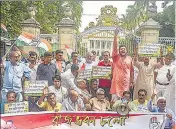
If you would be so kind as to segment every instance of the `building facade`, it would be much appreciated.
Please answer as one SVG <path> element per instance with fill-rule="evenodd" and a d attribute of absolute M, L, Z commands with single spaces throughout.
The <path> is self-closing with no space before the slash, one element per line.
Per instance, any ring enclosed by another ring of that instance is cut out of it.
<path fill-rule="evenodd" d="M 97 55 L 97 56 L 101 56 L 104 51 L 110 51 L 108 52 L 112 53 L 114 37 L 114 30 L 117 28 L 114 26 L 109 26 L 105 27 L 101 26 L 100 27 L 96 27 L 88 29 L 81 33 L 81 49 L 82 47 L 85 51 L 81 54 L 84 55 L 89 51 L 93 51 L 92 50 L 96 51 Z M 120 32 L 119 37 L 121 39 L 125 39 L 126 34 L 124 32 Z"/>
<path fill-rule="evenodd" d="M 109 51 L 111 54 L 112 52 L 114 36 L 114 31 L 119 24 L 119 19 L 117 15 L 117 8 L 116 8 L 111 5 L 106 5 L 106 6 L 101 8 L 101 13 L 97 19 L 97 23 L 91 22 L 89 24 L 85 29 L 80 35 L 80 52 L 81 50 L 80 54 L 84 56 L 88 51 L 92 51 L 92 50 L 96 51 L 97 55 L 97 56 L 101 56 L 104 51 Z M 127 35 L 127 32 L 121 28 L 120 35 L 119 33 L 119 38 L 122 40 L 124 40 Z M 83 50 L 85 51 L 82 51 Z"/>

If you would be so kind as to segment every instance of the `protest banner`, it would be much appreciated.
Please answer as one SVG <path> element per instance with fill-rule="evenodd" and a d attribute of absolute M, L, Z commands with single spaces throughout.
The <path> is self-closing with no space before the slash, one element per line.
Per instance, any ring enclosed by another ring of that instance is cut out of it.
<path fill-rule="evenodd" d="M 127 116 L 121 116 L 115 112 L 68 112 L 64 112 L 60 111 L 62 112 L 46 112 L 30 113 L 10 115 L 2 115 L 2 120 L 6 122 L 7 121 L 9 120 L 13 121 L 14 125 L 16 128 L 25 129 L 83 129 L 114 129 L 164 129 L 165 119 L 166 121 L 166 115 L 163 113 L 131 113 Z"/>
<path fill-rule="evenodd" d="M 78 80 L 86 79 L 89 80 L 92 78 L 92 70 L 90 69 L 91 70 L 86 70 L 80 71 L 80 73 L 78 75 Z"/>
<path fill-rule="evenodd" d="M 18 113 L 29 112 L 29 103 L 27 101 L 23 101 L 23 102 L 8 103 L 5 103 L 4 106 L 4 113 L 7 114 L 14 113 Z"/>
<path fill-rule="evenodd" d="M 111 69 L 111 67 L 97 66 L 93 66 L 92 69 L 92 78 L 95 79 L 100 79 L 101 78 L 106 79 L 110 79 Z"/>
<path fill-rule="evenodd" d="M 160 53 L 160 48 L 162 45 L 158 43 L 146 43 L 148 44 L 140 45 L 138 50 L 139 50 L 138 54 L 142 56 L 146 56 L 157 57 Z"/>
<path fill-rule="evenodd" d="M 44 80 L 38 80 L 34 82 L 25 81 L 24 86 L 24 95 L 27 96 L 42 96 L 43 92 L 43 89 L 46 87 L 48 87 L 48 81 Z"/>

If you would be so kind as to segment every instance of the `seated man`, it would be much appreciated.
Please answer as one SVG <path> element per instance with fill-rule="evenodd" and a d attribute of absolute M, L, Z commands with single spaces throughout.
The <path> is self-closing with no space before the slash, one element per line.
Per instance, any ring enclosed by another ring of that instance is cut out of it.
<path fill-rule="evenodd" d="M 78 82 L 77 80 L 78 87 L 79 89 L 80 87 L 81 91 L 86 93 L 89 94 L 88 90 L 87 89 L 86 81 L 84 80 L 79 80 Z"/>
<path fill-rule="evenodd" d="M 67 89 L 66 88 L 61 86 L 61 76 L 59 75 L 55 75 L 55 77 L 53 77 L 53 83 L 55 84 L 48 87 L 49 91 L 49 93 L 54 93 L 56 96 L 56 102 L 61 103 L 62 103 L 64 99 L 68 96 Z"/>
<path fill-rule="evenodd" d="M 12 103 L 16 102 L 16 100 L 17 94 L 13 91 L 8 91 L 6 95 L 7 103 Z M 4 103 L 1 103 L 1 113 L 4 114 Z"/>
<path fill-rule="evenodd" d="M 43 94 L 38 101 L 38 106 L 46 111 L 60 111 L 62 107 L 62 104 L 61 103 L 57 103 L 56 100 L 56 95 L 53 93 L 48 93 L 48 89 L 46 88 L 43 90 Z M 47 101 L 44 101 L 45 97 L 47 98 Z"/>
<path fill-rule="evenodd" d="M 106 111 L 110 110 L 110 104 L 108 100 L 107 102 L 107 99 L 105 97 L 105 91 L 103 89 L 99 88 L 96 93 L 96 97 L 90 99 L 88 104 L 86 104 L 86 110 L 91 111 Z"/>
<path fill-rule="evenodd" d="M 91 98 L 96 97 L 96 92 L 98 88 L 98 80 L 96 79 L 92 79 L 90 83 L 90 86 L 88 88 L 89 94 L 91 94 Z"/>
<path fill-rule="evenodd" d="M 82 99 L 80 98 L 77 92 L 78 91 L 73 90 L 72 88 L 69 92 L 68 98 L 64 99 L 63 103 L 62 104 L 62 110 L 65 111 L 84 111 L 85 110 L 85 106 Z"/>
<path fill-rule="evenodd" d="M 136 107 L 137 107 L 137 111 L 144 112 L 148 112 L 148 107 L 147 106 L 148 100 L 146 99 L 147 95 L 147 91 L 144 89 L 140 89 L 138 92 L 138 99 L 134 100 L 133 102 Z"/>
<path fill-rule="evenodd" d="M 167 118 L 165 122 L 165 128 L 163 129 L 172 129 L 170 128 L 174 127 L 175 116 L 174 112 L 170 109 L 166 107 L 166 99 L 163 97 L 159 97 L 157 100 L 157 105 L 155 106 L 152 102 L 156 94 L 153 94 L 150 100 L 151 101 L 149 101 L 147 106 L 148 106 L 149 111 L 154 112 L 167 113 Z"/>
<path fill-rule="evenodd" d="M 129 111 L 133 111 L 131 112 L 137 111 L 137 109 L 134 104 L 134 103 L 131 102 L 131 97 L 130 99 L 131 93 L 128 91 L 124 91 L 123 94 L 122 98 L 120 99 L 122 100 L 117 100 L 114 104 L 112 108 L 113 111 L 116 111 L 117 107 L 123 104 L 127 105 L 129 107 Z"/>
<path fill-rule="evenodd" d="M 80 95 L 83 99 L 84 104 L 88 103 L 88 101 L 91 97 L 91 96 L 88 91 L 87 88 L 86 81 L 84 80 L 79 80 L 77 83 L 79 89 L 81 90 L 82 94 Z"/>

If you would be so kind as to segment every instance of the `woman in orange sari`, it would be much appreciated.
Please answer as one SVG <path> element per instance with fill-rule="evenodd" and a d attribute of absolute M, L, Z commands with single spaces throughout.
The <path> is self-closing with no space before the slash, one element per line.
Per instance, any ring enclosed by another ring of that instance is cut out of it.
<path fill-rule="evenodd" d="M 127 51 L 126 46 L 123 45 L 119 46 L 119 51 L 117 48 L 118 44 L 116 39 L 119 32 L 118 28 L 117 30 L 116 28 L 115 33 L 113 45 L 112 57 L 113 61 L 112 72 L 112 82 L 110 92 L 112 95 L 112 101 L 115 101 L 115 99 L 119 99 L 119 97 L 122 97 L 122 93 L 125 91 L 129 91 L 130 85 L 132 88 L 133 84 L 134 76 L 134 71 L 132 62 L 132 58 L 129 56 L 127 56 Z"/>

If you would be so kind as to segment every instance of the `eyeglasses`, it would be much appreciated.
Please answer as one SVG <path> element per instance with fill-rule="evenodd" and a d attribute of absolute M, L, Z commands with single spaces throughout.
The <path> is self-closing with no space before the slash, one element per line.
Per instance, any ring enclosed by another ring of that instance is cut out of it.
<path fill-rule="evenodd" d="M 158 103 L 166 103 L 166 101 L 161 101 Z"/>
<path fill-rule="evenodd" d="M 146 96 L 143 94 L 139 94 L 139 96 Z"/>

